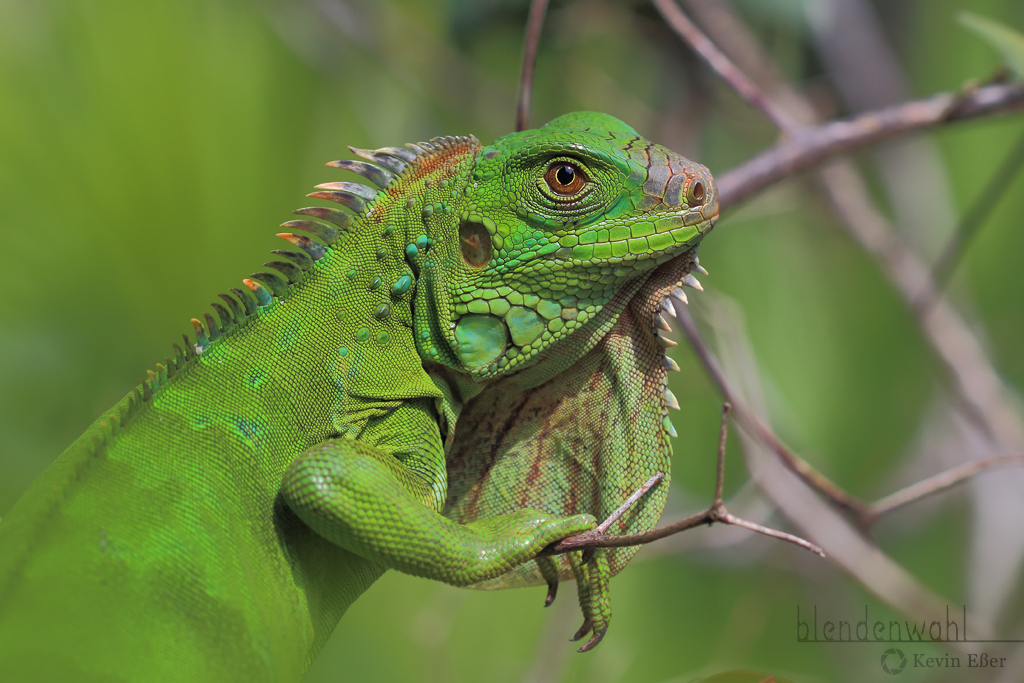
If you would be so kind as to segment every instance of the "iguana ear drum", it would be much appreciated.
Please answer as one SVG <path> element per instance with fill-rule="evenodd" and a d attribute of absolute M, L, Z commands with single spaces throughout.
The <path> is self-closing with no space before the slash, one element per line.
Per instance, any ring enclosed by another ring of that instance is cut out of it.
<path fill-rule="evenodd" d="M 491 258 L 492 246 L 491 237 L 485 226 L 479 222 L 465 221 L 460 224 L 460 244 L 461 254 L 466 263 L 473 268 L 481 268 L 487 265 Z"/>

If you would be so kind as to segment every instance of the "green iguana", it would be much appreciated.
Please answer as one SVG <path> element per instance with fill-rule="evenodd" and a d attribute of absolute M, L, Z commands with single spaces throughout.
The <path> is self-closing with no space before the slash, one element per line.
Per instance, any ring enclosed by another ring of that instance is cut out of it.
<path fill-rule="evenodd" d="M 350 604 L 388 568 L 458 586 L 488 588 L 549 584 L 575 577 L 591 648 L 603 636 L 610 618 L 607 580 L 630 560 L 636 547 L 538 558 L 544 546 L 592 528 L 656 472 L 666 479 L 613 525 L 614 534 L 649 530 L 658 520 L 667 491 L 673 397 L 666 384 L 668 340 L 658 335 L 664 298 L 694 278 L 696 245 L 718 218 L 717 194 L 709 170 L 640 137 L 632 128 L 605 114 L 575 113 L 482 147 L 474 137 L 443 137 L 403 148 L 352 151 L 363 159 L 328 164 L 355 172 L 381 189 L 350 182 L 329 182 L 310 195 L 348 208 L 301 208 L 280 235 L 296 249 L 276 252 L 269 271 L 254 274 L 194 324 L 196 336 L 97 421 L 44 472 L 0 523 L 0 669 L 8 681 L 282 681 L 299 679 Z"/>

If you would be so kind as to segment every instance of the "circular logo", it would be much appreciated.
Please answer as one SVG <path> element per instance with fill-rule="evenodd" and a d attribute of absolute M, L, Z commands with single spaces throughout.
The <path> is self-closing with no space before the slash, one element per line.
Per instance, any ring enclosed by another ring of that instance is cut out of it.
<path fill-rule="evenodd" d="M 901 650 L 894 648 L 890 648 L 883 653 L 881 657 L 881 666 L 882 670 L 889 674 L 894 675 L 901 673 L 907 667 L 907 658 Z"/>

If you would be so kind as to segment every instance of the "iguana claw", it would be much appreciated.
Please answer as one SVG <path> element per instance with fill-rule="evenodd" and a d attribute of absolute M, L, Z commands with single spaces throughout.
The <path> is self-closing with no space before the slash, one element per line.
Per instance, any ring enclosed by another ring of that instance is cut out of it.
<path fill-rule="evenodd" d="M 593 634 L 589 640 L 577 651 L 581 653 L 589 651 L 595 647 L 600 643 L 607 632 L 607 628 L 599 630 L 594 630 Z"/>
<path fill-rule="evenodd" d="M 578 641 L 588 634 L 593 629 L 593 621 L 588 617 L 586 617 L 583 623 L 574 636 L 570 638 L 570 642 L 574 642 Z M 581 647 L 581 652 L 584 651 Z M 585 645 L 584 647 L 590 648 Z"/>
<path fill-rule="evenodd" d="M 559 570 L 553 558 L 549 557 L 537 557 L 535 560 L 538 566 L 540 572 L 547 584 L 548 588 L 544 606 L 547 607 L 553 603 L 556 597 L 559 583 Z"/>
<path fill-rule="evenodd" d="M 549 607 L 554 601 L 556 597 L 558 588 L 558 583 L 554 582 L 549 584 L 548 585 L 548 589 L 544 605 L 545 607 Z"/>

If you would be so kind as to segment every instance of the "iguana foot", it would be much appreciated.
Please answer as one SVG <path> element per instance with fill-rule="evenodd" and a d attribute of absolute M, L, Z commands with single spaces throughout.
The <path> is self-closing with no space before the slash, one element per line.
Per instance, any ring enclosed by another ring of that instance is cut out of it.
<path fill-rule="evenodd" d="M 577 652 L 588 652 L 600 643 L 608 629 L 611 617 L 611 609 L 609 592 L 610 570 L 605 551 L 599 548 L 592 551 L 574 552 L 568 554 L 568 558 L 576 579 L 579 599 L 584 618 L 583 624 L 571 640 L 576 642 L 592 631 L 592 636 Z"/>

